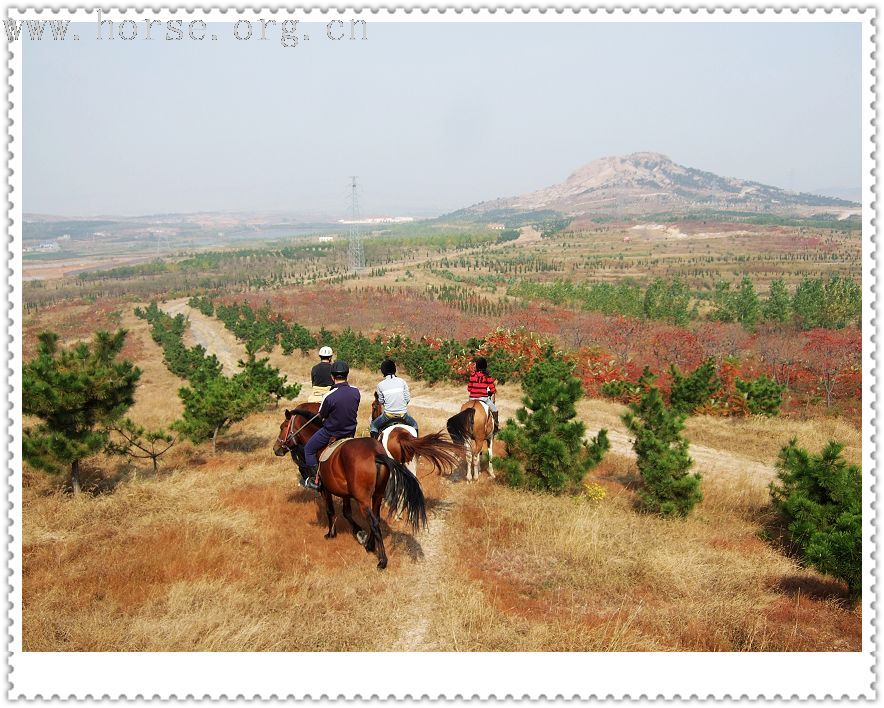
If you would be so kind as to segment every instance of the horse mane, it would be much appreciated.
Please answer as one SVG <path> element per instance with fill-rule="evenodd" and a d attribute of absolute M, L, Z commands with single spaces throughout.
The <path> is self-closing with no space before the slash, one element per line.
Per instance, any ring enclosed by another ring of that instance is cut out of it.
<path fill-rule="evenodd" d="M 318 413 L 318 409 L 315 411 L 304 408 L 299 406 L 289 412 L 293 416 L 297 415 L 308 419 L 313 418 Z"/>

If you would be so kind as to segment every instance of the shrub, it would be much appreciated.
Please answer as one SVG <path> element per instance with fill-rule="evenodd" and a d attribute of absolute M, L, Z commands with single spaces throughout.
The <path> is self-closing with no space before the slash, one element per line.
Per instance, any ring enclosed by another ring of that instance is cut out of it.
<path fill-rule="evenodd" d="M 699 474 L 688 474 L 693 462 L 688 454 L 688 441 L 681 435 L 685 415 L 668 409 L 659 390 L 653 383 L 653 377 L 646 368 L 641 380 L 646 390 L 637 403 L 628 404 L 632 412 L 624 414 L 623 420 L 630 432 L 635 436 L 633 447 L 637 455 L 637 464 L 644 484 L 638 493 L 640 505 L 646 510 L 666 516 L 686 516 L 696 504 L 702 500 Z"/>
<path fill-rule="evenodd" d="M 512 486 L 544 491 L 560 492 L 576 488 L 588 471 L 598 463 L 610 446 L 606 430 L 602 429 L 590 444 L 584 439 L 585 425 L 576 418 L 575 404 L 583 395 L 581 381 L 573 375 L 573 365 L 547 350 L 544 359 L 537 362 L 523 378 L 524 406 L 517 411 L 516 420 L 510 419 L 500 432 L 500 438 L 506 443 L 508 456 L 494 461 L 504 472 L 506 481 Z"/>
<path fill-rule="evenodd" d="M 624 380 L 615 380 L 603 384 L 600 389 L 602 394 L 609 397 L 624 403 L 628 403 L 638 400 L 643 390 L 640 384 Z"/>
<path fill-rule="evenodd" d="M 745 398 L 750 413 L 757 415 L 777 416 L 782 402 L 782 396 L 786 386 L 777 383 L 765 375 L 761 375 L 757 379 L 744 381 L 739 378 L 734 379 L 737 391 Z"/>
<path fill-rule="evenodd" d="M 774 507 L 782 517 L 790 538 L 804 561 L 823 573 L 831 575 L 846 582 L 852 597 L 860 597 L 862 588 L 862 484 L 860 468 L 843 460 L 841 454 L 844 446 L 831 440 L 818 456 L 812 455 L 798 446 L 793 438 L 780 452 L 778 463 L 778 478 L 771 486 L 771 496 Z"/>
<path fill-rule="evenodd" d="M 672 410 L 680 414 L 689 415 L 693 413 L 696 408 L 706 403 L 721 386 L 721 382 L 716 374 L 716 366 L 713 358 L 708 358 L 690 374 L 686 376 L 682 374 L 674 364 L 670 368 L 672 379 L 670 398 L 670 405 Z"/>

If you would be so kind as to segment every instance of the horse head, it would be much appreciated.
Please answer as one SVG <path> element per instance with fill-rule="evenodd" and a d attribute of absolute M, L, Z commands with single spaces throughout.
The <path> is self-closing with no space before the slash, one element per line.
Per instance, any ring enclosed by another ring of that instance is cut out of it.
<path fill-rule="evenodd" d="M 377 392 L 375 392 L 373 402 L 371 406 L 371 419 L 374 420 L 382 414 L 383 410 L 379 400 Z"/>
<path fill-rule="evenodd" d="M 285 418 L 279 426 L 279 434 L 273 445 L 273 453 L 277 456 L 283 456 L 289 453 L 291 448 L 289 439 L 291 435 L 294 418 L 293 411 L 285 409 Z"/>
<path fill-rule="evenodd" d="M 291 410 L 286 409 L 284 421 L 280 424 L 279 433 L 273 445 L 273 451 L 276 456 L 283 456 L 289 453 L 293 453 L 299 445 L 304 445 L 320 425 L 317 421 L 320 404 L 316 403 L 301 403 Z"/>

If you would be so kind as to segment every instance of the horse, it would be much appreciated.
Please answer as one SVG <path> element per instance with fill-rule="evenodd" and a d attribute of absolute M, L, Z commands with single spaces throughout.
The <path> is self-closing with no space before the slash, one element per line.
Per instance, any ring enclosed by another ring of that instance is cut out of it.
<path fill-rule="evenodd" d="M 446 439 L 445 430 L 419 437 L 415 435 L 414 428 L 404 423 L 393 423 L 382 430 L 380 439 L 388 455 L 394 459 L 404 464 L 415 474 L 417 473 L 417 457 L 425 457 L 432 463 L 437 474 L 451 471 L 458 463 L 462 452 L 461 445 Z M 371 409 L 372 421 L 380 416 L 383 411 L 376 392 Z M 383 434 L 389 429 L 389 434 Z"/>
<path fill-rule="evenodd" d="M 353 438 L 345 441 L 335 449 L 329 459 L 320 464 L 321 492 L 325 502 L 328 525 L 325 540 L 336 538 L 334 496 L 341 497 L 343 515 L 350 524 L 354 537 L 370 552 L 377 550 L 379 570 L 385 569 L 388 563 L 380 526 L 380 505 L 384 499 L 392 510 L 404 504 L 413 532 L 427 527 L 426 503 L 419 481 L 405 465 L 390 457 L 379 442 L 370 438 Z M 285 418 L 279 428 L 279 434 L 273 445 L 273 453 L 279 457 L 289 453 L 300 468 L 304 464 L 303 447 L 320 426 L 316 421 L 319 404 L 301 404 L 294 409 L 285 411 Z M 352 518 L 351 499 L 356 501 L 369 523 L 369 531 L 363 530 Z"/>
<path fill-rule="evenodd" d="M 483 404 L 477 400 L 469 400 L 461 408 L 461 412 L 449 419 L 447 423 L 447 429 L 453 441 L 464 446 L 467 454 L 467 468 L 466 477 L 467 481 L 478 480 L 481 464 L 481 456 L 484 451 L 488 451 L 488 473 L 491 478 L 495 478 L 492 461 L 493 454 L 494 422 L 492 417 Z"/>

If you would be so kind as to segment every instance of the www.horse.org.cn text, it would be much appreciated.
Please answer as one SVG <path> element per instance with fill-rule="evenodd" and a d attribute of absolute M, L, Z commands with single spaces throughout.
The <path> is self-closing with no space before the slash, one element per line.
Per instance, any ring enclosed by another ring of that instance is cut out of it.
<path fill-rule="evenodd" d="M 231 24 L 211 25 L 199 18 L 188 22 L 181 19 L 134 19 L 114 20 L 103 18 L 99 9 L 93 36 L 96 41 L 120 41 L 124 43 L 134 41 L 216 41 L 232 38 L 239 41 L 278 41 L 282 47 L 291 48 L 305 45 L 312 41 L 335 42 L 360 41 L 369 39 L 366 20 L 331 20 L 323 24 L 310 25 L 309 32 L 299 25 L 301 21 L 292 19 L 280 20 L 260 18 L 252 20 L 240 19 Z M 33 41 L 78 41 L 82 38 L 68 20 L 17 20 L 5 19 L 4 26 L 9 42 L 27 39 Z"/>

